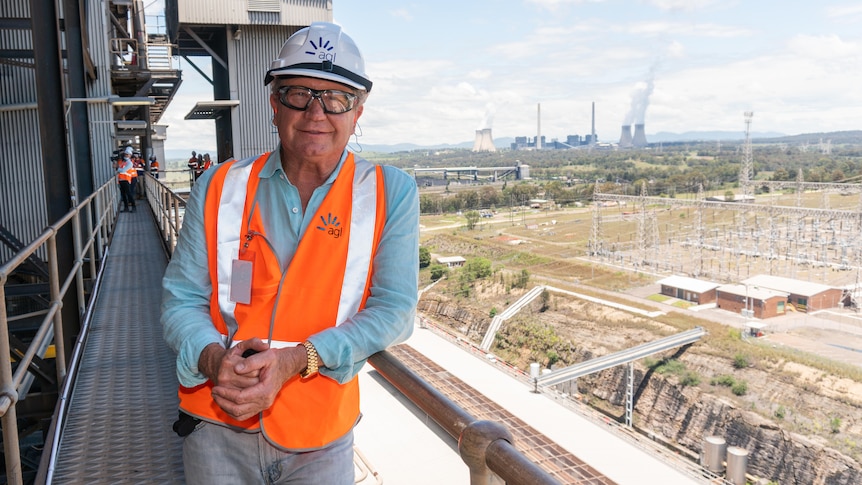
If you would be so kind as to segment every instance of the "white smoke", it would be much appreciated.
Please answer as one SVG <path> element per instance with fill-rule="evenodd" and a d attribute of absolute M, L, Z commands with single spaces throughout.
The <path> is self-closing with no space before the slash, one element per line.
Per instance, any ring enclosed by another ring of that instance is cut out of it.
<path fill-rule="evenodd" d="M 629 111 L 624 119 L 623 126 L 637 124 L 644 124 L 645 120 L 645 115 L 649 104 L 649 100 L 654 88 L 654 82 L 655 72 L 657 68 L 657 63 L 651 67 L 646 80 L 638 83 L 632 93 L 631 100 L 631 105 Z"/>
<path fill-rule="evenodd" d="M 490 129 L 492 128 L 493 120 L 495 115 L 496 109 L 495 105 L 492 103 L 487 103 L 485 113 L 481 122 L 477 128 L 477 130 Z"/>

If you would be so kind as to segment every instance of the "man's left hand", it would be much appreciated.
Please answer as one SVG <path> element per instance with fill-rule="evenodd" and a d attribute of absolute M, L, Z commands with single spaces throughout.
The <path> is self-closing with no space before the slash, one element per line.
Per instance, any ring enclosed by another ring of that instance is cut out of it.
<path fill-rule="evenodd" d="M 250 356 L 235 366 L 234 371 L 240 375 L 257 375 L 259 379 L 258 384 L 242 389 L 215 385 L 212 391 L 212 395 L 215 401 L 227 414 L 240 421 L 250 418 L 269 408 L 273 404 L 278 393 L 286 381 L 296 375 L 307 366 L 307 358 L 305 346 L 299 346 L 280 349 L 269 349 Z"/>

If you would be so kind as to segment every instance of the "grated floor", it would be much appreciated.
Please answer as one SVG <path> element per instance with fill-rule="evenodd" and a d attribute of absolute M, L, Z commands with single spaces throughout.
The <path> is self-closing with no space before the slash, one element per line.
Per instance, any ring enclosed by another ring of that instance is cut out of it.
<path fill-rule="evenodd" d="M 164 342 L 159 317 L 161 282 L 167 262 L 158 231 L 146 203 L 139 201 L 136 213 L 121 213 L 115 231 L 89 333 L 68 407 L 67 420 L 59 443 L 52 483 L 183 483 L 181 439 L 170 429 L 177 415 L 177 381 L 175 375 L 175 357 Z"/>

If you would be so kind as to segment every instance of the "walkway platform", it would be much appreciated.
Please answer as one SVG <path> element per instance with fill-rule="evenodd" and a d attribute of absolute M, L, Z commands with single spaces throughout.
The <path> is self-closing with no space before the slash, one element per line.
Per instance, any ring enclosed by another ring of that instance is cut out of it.
<path fill-rule="evenodd" d="M 170 428 L 177 415 L 175 357 L 163 340 L 159 321 L 161 280 L 168 261 L 148 206 L 140 203 L 138 213 L 120 213 L 91 323 L 67 409 L 65 425 L 55 446 L 55 462 L 49 473 L 50 483 L 183 483 L 182 442 Z M 417 327 L 409 340 L 391 350 L 406 365 L 477 418 L 502 422 L 515 436 L 515 445 L 564 484 L 640 484 L 647 476 L 669 485 L 698 483 L 664 461 L 577 414 L 547 396 L 530 392 L 528 386 L 428 329 Z M 356 429 L 357 483 L 429 485 L 469 483 L 469 471 L 457 452 L 457 442 L 381 377 L 369 364 L 360 373 L 363 417 Z"/>

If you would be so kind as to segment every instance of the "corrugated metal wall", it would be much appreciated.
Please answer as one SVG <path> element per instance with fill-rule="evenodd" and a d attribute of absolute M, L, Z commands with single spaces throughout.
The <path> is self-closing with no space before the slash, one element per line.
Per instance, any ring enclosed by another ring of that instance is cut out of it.
<path fill-rule="evenodd" d="M 13 59 L 0 65 L 0 223 L 25 245 L 37 237 L 47 226 L 47 208 L 37 106 L 35 70 L 32 59 Z M 92 164 L 94 182 L 97 187 L 114 176 L 110 161 L 112 148 L 112 108 L 106 103 L 87 105 L 91 123 L 89 133 L 75 134 L 79 144 L 90 142 L 94 160 L 78 162 Z M 91 56 L 96 64 L 97 80 L 88 84 L 88 97 L 106 97 L 111 93 L 106 26 L 108 21 L 103 2 L 99 0 L 81 0 L 87 2 L 86 10 L 90 15 L 87 22 Z M 0 29 L 0 44 L 6 49 L 33 50 L 31 30 Z M 31 18 L 28 0 L 6 0 L 0 3 L 0 18 Z M 0 261 L 8 260 L 13 252 L 0 244 Z M 53 137 L 59 143 L 67 143 L 68 137 L 62 132 Z M 44 28 L 45 20 L 36 23 L 35 28 Z"/>
<path fill-rule="evenodd" d="M 234 74 L 231 78 L 233 84 L 231 91 L 236 92 L 241 104 L 235 109 L 233 120 L 234 146 L 234 157 L 239 159 L 275 149 L 277 145 L 277 134 L 272 123 L 272 109 L 269 103 L 269 87 L 263 85 L 263 80 L 272 60 L 276 57 L 283 43 L 298 28 L 277 26 L 245 26 L 240 40 L 229 39 L 228 49 L 232 50 L 230 59 L 237 64 L 231 67 Z"/>
<path fill-rule="evenodd" d="M 247 25 L 262 25 L 305 26 L 315 21 L 332 20 L 332 0 L 278 0 L 279 11 L 269 11 L 274 9 L 269 6 L 275 3 L 250 0 L 178 0 L 178 15 L 180 24 L 218 25 L 222 24 Z"/>
<path fill-rule="evenodd" d="M 47 215 L 41 156 L 41 147 L 35 87 L 35 69 L 22 66 L 33 63 L 33 59 L 12 59 L 0 66 L 0 133 L 0 223 L 25 245 L 35 238 L 47 224 Z M 0 42 L 6 49 L 34 49 L 30 30 L 1 29 Z M 29 4 L 27 0 L 0 1 L 0 17 L 5 18 L 30 18 Z M 7 261 L 13 253 L 4 245 L 0 245 L 0 261 Z"/>

